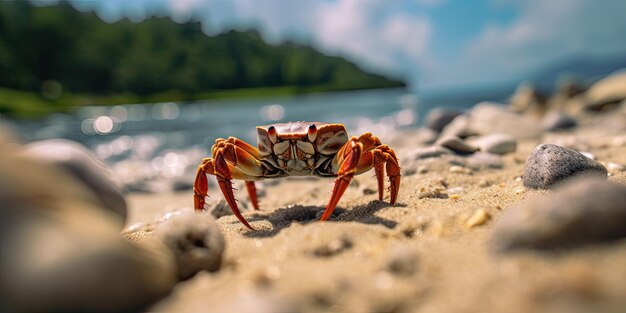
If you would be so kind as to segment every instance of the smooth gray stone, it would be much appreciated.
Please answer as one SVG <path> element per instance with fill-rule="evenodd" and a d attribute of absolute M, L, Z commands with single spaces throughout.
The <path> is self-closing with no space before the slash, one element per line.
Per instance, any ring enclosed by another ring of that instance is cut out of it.
<path fill-rule="evenodd" d="M 569 178 L 583 175 L 606 179 L 608 174 L 606 168 L 598 162 L 593 160 L 574 150 L 567 148 L 551 144 L 542 144 L 537 146 L 526 162 L 523 178 L 524 186 L 536 189 L 547 189 Z"/>
<path fill-rule="evenodd" d="M 442 108 L 435 108 L 429 112 L 425 119 L 425 126 L 437 132 L 441 132 L 444 128 L 447 125 L 459 115 L 463 114 L 463 112 L 458 110 Z"/>
<path fill-rule="evenodd" d="M 507 133 L 518 139 L 526 139 L 537 138 L 541 136 L 543 132 L 542 128 L 537 126 L 536 120 L 530 117 L 512 112 L 507 110 L 503 104 L 488 102 L 481 102 L 474 107 L 469 113 L 469 129 L 473 132 L 481 135 L 485 135 L 495 133 Z"/>
<path fill-rule="evenodd" d="M 466 166 L 474 170 L 479 170 L 485 168 L 499 169 L 503 168 L 503 164 L 502 157 L 498 155 L 484 152 L 478 152 L 466 157 Z"/>
<path fill-rule="evenodd" d="M 494 226 L 491 236 L 491 246 L 497 251 L 504 251 L 523 248 L 540 249 L 570 248 L 593 243 L 603 242 L 626 237 L 626 185 L 614 183 L 584 177 L 569 181 L 561 186 L 552 194 L 526 201 L 515 207 L 506 210 Z"/>
<path fill-rule="evenodd" d="M 471 128 L 469 116 L 465 114 L 458 116 L 453 120 L 442 130 L 440 135 L 441 137 L 450 136 L 455 136 L 461 138 L 465 138 L 476 135 L 478 134 L 473 130 Z"/>
<path fill-rule="evenodd" d="M 560 112 L 551 112 L 546 114 L 542 120 L 542 126 L 544 130 L 551 131 L 570 129 L 576 127 L 578 123 L 577 120 L 570 116 Z"/>
<path fill-rule="evenodd" d="M 419 127 L 412 135 L 412 141 L 413 141 L 418 144 L 422 144 L 426 145 L 434 143 L 437 139 L 439 135 L 439 133 L 427 127 Z"/>
<path fill-rule="evenodd" d="M 438 157 L 444 155 L 453 155 L 454 153 L 453 151 L 447 148 L 442 147 L 438 146 L 429 146 L 431 147 L 419 148 L 409 153 L 409 158 L 415 160 L 419 160 L 429 158 Z"/>
<path fill-rule="evenodd" d="M 152 244 L 141 244 L 124 240 L 120 234 L 120 220 L 117 214 L 103 208 L 100 202 L 84 184 L 62 168 L 24 154 L 21 146 L 0 144 L 0 231 L 0 302 L 12 311 L 21 312 L 129 312 L 145 310 L 146 306 L 168 294 L 178 280 L 175 259 L 170 249 L 156 241 Z"/>
<path fill-rule="evenodd" d="M 459 154 L 470 154 L 478 150 L 479 148 L 473 145 L 467 143 L 459 137 L 453 136 L 446 136 L 437 140 L 436 144 L 442 147 L 447 148 Z"/>
<path fill-rule="evenodd" d="M 73 141 L 62 139 L 51 139 L 31 143 L 25 146 L 25 152 L 26 156 L 61 168 L 76 178 L 93 193 L 93 194 L 101 203 L 103 208 L 116 213 L 125 219 L 127 214 L 127 205 L 121 188 L 108 167 L 101 161 L 93 155 L 91 151 L 82 145 Z M 50 182 L 53 183 L 53 177 Z"/>
<path fill-rule="evenodd" d="M 498 154 L 500 155 L 515 152 L 517 147 L 517 140 L 512 136 L 508 134 L 504 133 L 495 133 L 483 136 L 482 136 L 472 141 L 472 144 L 477 145 L 481 151 L 494 154 Z"/>

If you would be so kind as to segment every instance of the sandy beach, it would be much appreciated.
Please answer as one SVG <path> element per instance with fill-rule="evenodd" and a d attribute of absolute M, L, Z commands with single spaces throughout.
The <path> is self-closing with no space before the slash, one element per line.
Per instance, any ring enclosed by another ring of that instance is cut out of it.
<path fill-rule="evenodd" d="M 626 240 L 593 243 L 560 249 L 515 249 L 505 252 L 494 249 L 494 226 L 507 211 L 533 197 L 550 197 L 554 191 L 525 188 L 522 177 L 527 159 L 539 143 L 555 143 L 590 153 L 600 164 L 626 164 L 625 114 L 623 109 L 606 113 L 579 114 L 577 127 L 557 132 L 541 132 L 534 138 L 518 138 L 516 151 L 501 155 L 501 168 L 459 166 L 457 161 L 444 157 L 415 159 L 415 150 L 431 145 L 420 142 L 420 130 L 403 131 L 387 141 L 398 153 L 403 173 L 398 202 L 395 206 L 389 206 L 387 190 L 383 201 L 378 201 L 373 171 L 355 177 L 329 222 L 318 221 L 330 195 L 332 180 L 311 178 L 264 181 L 260 197 L 261 211 L 244 210 L 244 215 L 256 230 L 248 230 L 232 214 L 217 219 L 225 238 L 226 248 L 221 269 L 214 273 L 201 273 L 177 286 L 172 294 L 151 307 L 149 311 L 170 312 L 550 312 L 622 312 L 626 304 Z M 129 225 L 154 221 L 169 210 L 192 211 L 192 192 L 129 195 Z M 609 182 L 626 184 L 626 172 L 609 165 Z M 211 185 L 208 207 L 222 198 L 215 185 Z M 241 204 L 249 201 L 242 184 L 236 194 Z"/>

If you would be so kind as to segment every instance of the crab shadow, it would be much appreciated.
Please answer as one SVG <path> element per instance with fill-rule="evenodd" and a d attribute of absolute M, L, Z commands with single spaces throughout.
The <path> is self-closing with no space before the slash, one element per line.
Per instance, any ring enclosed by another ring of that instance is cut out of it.
<path fill-rule="evenodd" d="M 318 206 L 310 206 L 294 205 L 278 209 L 267 215 L 255 214 L 250 217 L 249 221 L 257 221 L 264 220 L 272 223 L 272 229 L 268 230 L 263 230 L 249 231 L 244 235 L 248 237 L 271 237 L 277 234 L 285 228 L 289 227 L 293 223 L 306 224 L 318 222 L 325 208 Z M 398 222 L 376 216 L 373 214 L 391 205 L 389 203 L 377 200 L 374 200 L 365 205 L 361 205 L 349 210 L 339 207 L 335 209 L 331 217 L 327 222 L 335 223 L 348 222 L 355 222 L 372 225 L 381 225 L 387 228 L 391 229 L 395 228 Z M 393 206 L 403 207 L 403 204 L 397 204 Z"/>

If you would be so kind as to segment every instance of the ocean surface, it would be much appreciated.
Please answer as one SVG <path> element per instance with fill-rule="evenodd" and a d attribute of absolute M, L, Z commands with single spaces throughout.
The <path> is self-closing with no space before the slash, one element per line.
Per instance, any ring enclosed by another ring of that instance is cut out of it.
<path fill-rule="evenodd" d="M 121 176 L 121 180 L 130 184 L 159 177 L 172 178 L 192 175 L 199 161 L 208 154 L 216 138 L 238 137 L 256 146 L 256 133 L 255 126 L 292 121 L 315 121 L 344 123 L 352 136 L 369 131 L 380 137 L 384 141 L 385 137 L 398 129 L 419 127 L 430 110 L 436 107 L 444 107 L 465 110 L 470 108 L 480 100 L 501 100 L 505 95 L 489 94 L 493 98 L 479 94 L 461 96 L 444 93 L 418 96 L 404 89 L 386 89 L 312 94 L 284 97 L 269 97 L 240 100 L 214 100 L 185 103 L 132 104 L 109 107 L 83 107 L 70 114 L 54 114 L 42 120 L 12 123 L 14 127 L 25 142 L 54 138 L 64 138 L 80 142 L 92 150 Z"/>

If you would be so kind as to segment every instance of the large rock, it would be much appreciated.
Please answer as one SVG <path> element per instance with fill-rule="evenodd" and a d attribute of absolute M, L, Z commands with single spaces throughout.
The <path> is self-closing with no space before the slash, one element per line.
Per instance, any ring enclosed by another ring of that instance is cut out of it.
<path fill-rule="evenodd" d="M 92 192 L 95 197 L 102 203 L 102 207 L 116 213 L 121 217 L 123 222 L 126 217 L 127 211 L 127 205 L 119 183 L 114 177 L 110 169 L 106 167 L 104 163 L 98 159 L 87 148 L 76 142 L 63 139 L 50 139 L 31 143 L 25 146 L 25 154 L 36 162 L 44 162 L 59 167 L 77 179 Z M 50 181 L 55 181 L 52 177 Z"/>
<path fill-rule="evenodd" d="M 123 240 L 119 233 L 120 228 L 117 214 L 102 207 L 102 203 L 84 184 L 62 169 L 18 155 L 14 151 L 4 148 L 0 153 L 0 246 L 0 292 L 3 304 L 9 311 L 44 312 L 67 312 L 88 311 L 111 312 L 138 310 L 168 294 L 178 280 L 176 273 L 177 269 L 173 253 L 166 247 L 158 242 L 139 246 Z"/>
<path fill-rule="evenodd" d="M 536 189 L 547 189 L 567 179 L 577 176 L 585 175 L 605 179 L 607 178 L 607 171 L 605 167 L 597 161 L 593 160 L 574 150 L 567 148 L 551 144 L 542 144 L 537 146 L 526 162 L 523 178 L 524 186 Z"/>
<path fill-rule="evenodd" d="M 494 249 L 500 251 L 523 248 L 546 249 L 575 247 L 580 245 L 607 241 L 626 237 L 626 185 L 586 178 L 580 178 L 569 182 L 560 187 L 552 195 L 532 199 L 507 210 L 494 226 L 491 236 L 491 243 Z"/>
<path fill-rule="evenodd" d="M 193 227 L 187 230 L 165 231 L 167 245 L 155 238 L 134 242 L 124 240 L 120 234 L 119 212 L 107 208 L 86 182 L 64 167 L 49 165 L 57 162 L 42 162 L 41 157 L 33 158 L 31 154 L 18 153 L 17 145 L 9 145 L 0 141 L 0 229 L 0 309 L 15 312 L 127 312 L 144 310 L 148 305 L 170 293 L 180 278 L 180 259 L 187 254 L 202 251 L 207 242 L 218 238 L 214 230 L 208 232 L 211 239 L 206 239 L 208 226 L 202 221 L 191 223 Z M 191 240 L 193 247 L 186 245 Z"/>

